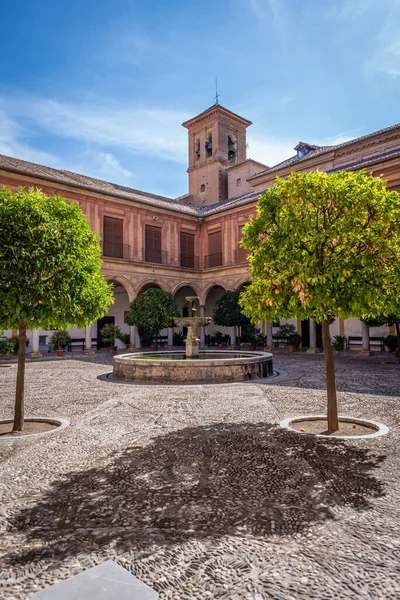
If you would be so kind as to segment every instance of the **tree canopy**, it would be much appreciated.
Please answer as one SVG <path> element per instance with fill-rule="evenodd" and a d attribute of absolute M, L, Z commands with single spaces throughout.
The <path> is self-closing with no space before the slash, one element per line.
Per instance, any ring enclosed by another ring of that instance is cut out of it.
<path fill-rule="evenodd" d="M 21 430 L 23 425 L 24 374 L 27 330 L 42 328 L 47 329 L 65 329 L 67 325 L 84 326 L 103 316 L 113 301 L 112 287 L 106 282 L 101 271 L 101 251 L 98 235 L 92 231 L 80 207 L 74 203 L 68 203 L 59 195 L 48 197 L 41 190 L 20 188 L 17 192 L 4 188 L 0 190 L 0 329 L 18 329 L 20 337 L 14 425 L 14 430 Z"/>
<path fill-rule="evenodd" d="M 214 312 L 213 320 L 216 325 L 229 327 L 236 326 L 243 326 L 250 323 L 250 319 L 243 312 L 243 310 L 239 303 L 240 290 L 236 290 L 232 291 L 226 291 L 220 296 L 216 302 Z"/>
<path fill-rule="evenodd" d="M 144 331 L 151 332 L 157 338 L 159 331 L 165 328 L 172 327 L 174 323 L 174 318 L 178 316 L 178 312 L 171 293 L 157 288 L 150 288 L 135 298 L 130 305 L 130 313 L 126 320 L 129 325 L 134 325 L 138 327 L 139 331 Z"/>
<path fill-rule="evenodd" d="M 18 329 L 22 320 L 28 330 L 40 328 L 49 329 L 65 329 L 67 325 L 85 326 L 103 316 L 113 301 L 112 285 L 107 284 L 101 271 L 101 251 L 98 235 L 92 231 L 79 205 L 67 202 L 60 196 L 47 197 L 42 191 L 21 189 L 16 192 L 3 188 L 0 192 L 0 329 Z"/>
<path fill-rule="evenodd" d="M 291 318 L 305 319 L 311 317 L 323 325 L 325 358 L 330 360 L 329 324 L 335 317 L 364 319 L 386 314 L 399 314 L 400 302 L 399 288 L 400 276 L 400 197 L 398 193 L 387 191 L 385 182 L 363 172 L 341 172 L 330 174 L 317 171 L 312 173 L 292 173 L 286 180 L 277 178 L 274 186 L 260 196 L 257 217 L 244 227 L 242 244 L 249 252 L 250 270 L 253 281 L 241 295 L 241 303 L 245 313 L 255 322 L 265 318 L 270 322 Z M 333 400 L 332 376 L 333 359 L 329 369 L 328 394 Z"/>

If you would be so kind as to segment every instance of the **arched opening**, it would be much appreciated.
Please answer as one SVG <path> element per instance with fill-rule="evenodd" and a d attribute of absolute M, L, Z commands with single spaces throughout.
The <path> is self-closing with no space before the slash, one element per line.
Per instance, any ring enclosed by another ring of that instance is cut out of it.
<path fill-rule="evenodd" d="M 147 283 L 140 288 L 137 295 L 139 295 L 149 289 L 162 289 L 161 286 L 155 283 L 151 282 L 152 283 Z"/>
<path fill-rule="evenodd" d="M 212 322 L 208 329 L 208 334 L 206 337 L 206 345 L 212 345 L 219 344 L 221 339 L 223 343 L 227 345 L 231 340 L 227 338 L 231 335 L 231 331 L 229 327 L 217 326 Z M 208 290 L 205 303 L 205 316 L 213 317 L 216 302 L 226 290 L 221 285 L 214 285 Z M 223 340 L 220 335 L 224 336 Z"/>
<path fill-rule="evenodd" d="M 130 305 L 129 296 L 127 291 L 123 284 L 115 280 L 108 281 L 114 285 L 114 303 L 110 308 L 107 314 L 96 322 L 96 330 L 95 328 L 98 349 L 108 347 L 110 344 L 102 339 L 101 330 L 107 324 L 113 324 L 117 326 L 123 334 L 128 335 L 130 334 L 130 328 L 125 321 L 130 309 Z M 124 349 L 132 341 L 126 338 L 126 343 L 120 340 L 115 339 L 115 345 L 120 349 Z"/>

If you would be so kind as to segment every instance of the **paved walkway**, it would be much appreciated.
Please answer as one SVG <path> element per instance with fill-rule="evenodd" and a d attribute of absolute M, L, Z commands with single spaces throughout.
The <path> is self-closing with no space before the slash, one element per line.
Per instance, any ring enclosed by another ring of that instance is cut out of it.
<path fill-rule="evenodd" d="M 400 368 L 388 353 L 364 359 L 351 355 L 336 358 L 341 413 L 378 420 L 390 426 L 390 434 L 373 440 L 331 441 L 315 440 L 282 431 L 275 425 L 286 416 L 324 411 L 325 405 L 323 356 L 277 354 L 276 365 L 286 370 L 289 376 L 263 384 L 234 384 L 184 387 L 124 385 L 97 380 L 98 375 L 110 369 L 108 356 L 76 357 L 33 362 L 27 366 L 26 415 L 68 416 L 72 426 L 52 436 L 0 444 L 0 597 L 6 600 L 28 599 L 32 593 L 111 557 L 160 592 L 160 599 L 289 599 L 399 598 L 400 594 Z M 12 416 L 16 366 L 0 369 L 0 410 L 5 417 Z"/>

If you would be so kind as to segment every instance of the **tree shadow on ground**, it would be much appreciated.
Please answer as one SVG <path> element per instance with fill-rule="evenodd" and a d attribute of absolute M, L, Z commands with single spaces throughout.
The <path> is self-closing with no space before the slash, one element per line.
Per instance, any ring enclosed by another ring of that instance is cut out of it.
<path fill-rule="evenodd" d="M 371 498 L 383 495 L 383 484 L 369 472 L 385 458 L 342 442 L 309 437 L 285 431 L 268 424 L 218 424 L 209 426 L 182 429 L 157 438 L 145 447 L 132 447 L 113 457 L 108 464 L 68 475 L 57 481 L 39 503 L 21 510 L 10 523 L 9 531 L 28 533 L 26 543 L 35 550 L 11 552 L 5 562 L 16 567 L 43 559 L 59 561 L 82 552 L 97 552 L 111 543 L 123 552 L 128 549 L 146 552 L 157 546 L 167 546 L 193 539 L 250 534 L 260 537 L 300 533 L 311 524 L 334 518 L 332 508 L 346 505 L 358 510 L 369 509 Z"/>

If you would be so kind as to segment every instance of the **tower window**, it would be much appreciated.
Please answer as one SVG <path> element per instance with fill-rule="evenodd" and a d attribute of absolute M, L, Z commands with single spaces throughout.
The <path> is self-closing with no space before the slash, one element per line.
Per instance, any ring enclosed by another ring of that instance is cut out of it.
<path fill-rule="evenodd" d="M 238 178 L 236 181 L 236 183 L 237 187 L 241 186 L 241 178 Z"/>
<path fill-rule="evenodd" d="M 205 184 L 201 184 L 200 188 L 200 192 L 205 192 Z"/>
<path fill-rule="evenodd" d="M 229 135 L 228 138 L 228 159 L 233 162 L 236 156 L 236 145 L 235 143 Z"/>
<path fill-rule="evenodd" d="M 212 135 L 213 134 L 209 133 L 207 138 L 205 142 L 205 153 L 206 157 L 211 157 L 212 155 Z"/>
<path fill-rule="evenodd" d="M 200 157 L 200 140 L 196 140 L 195 147 L 195 155 L 196 159 L 199 159 Z"/>

